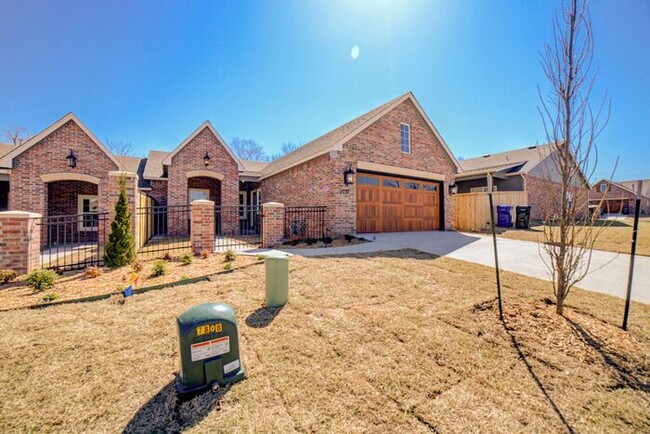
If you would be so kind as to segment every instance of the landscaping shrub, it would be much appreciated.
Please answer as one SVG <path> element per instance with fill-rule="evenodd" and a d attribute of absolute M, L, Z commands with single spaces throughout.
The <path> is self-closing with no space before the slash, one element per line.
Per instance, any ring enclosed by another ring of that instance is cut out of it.
<path fill-rule="evenodd" d="M 261 254 L 258 254 L 257 256 L 257 260 L 260 261 L 264 261 L 266 258 L 266 256 Z"/>
<path fill-rule="evenodd" d="M 46 302 L 50 302 L 58 299 L 61 297 L 55 292 L 51 292 L 42 297 L 42 301 Z"/>
<path fill-rule="evenodd" d="M 351 234 L 346 234 L 344 237 L 347 242 L 350 243 L 357 238 L 355 236 Z"/>
<path fill-rule="evenodd" d="M 201 258 L 206 259 L 211 255 L 211 252 L 209 250 L 205 249 L 200 252 L 200 254 Z"/>
<path fill-rule="evenodd" d="M 12 270 L 8 269 L 3 269 L 1 270 L 0 271 L 0 283 L 7 283 L 13 281 L 18 277 L 18 273 Z"/>
<path fill-rule="evenodd" d="M 90 266 L 85 269 L 84 273 L 84 277 L 87 278 L 95 278 L 101 276 L 103 272 L 101 268 L 94 266 Z"/>
<path fill-rule="evenodd" d="M 163 255 L 162 259 L 166 261 L 171 261 L 172 259 L 171 253 L 167 252 Z"/>
<path fill-rule="evenodd" d="M 36 291 L 40 291 L 54 287 L 56 279 L 59 277 L 53 270 L 47 270 L 35 270 L 28 274 L 27 278 L 27 282 L 30 287 Z"/>
<path fill-rule="evenodd" d="M 151 277 L 158 277 L 164 275 L 167 271 L 167 262 L 163 260 L 159 261 L 156 261 L 153 265 L 152 274 L 151 272 Z"/>
<path fill-rule="evenodd" d="M 135 261 L 132 265 L 132 270 L 137 273 L 141 272 L 143 268 L 143 264 L 139 261 Z"/>
<path fill-rule="evenodd" d="M 230 270 L 232 270 L 232 264 L 231 262 L 227 262 L 224 266 L 224 268 L 223 269 L 227 271 Z"/>
<path fill-rule="evenodd" d="M 236 254 L 231 250 L 229 249 L 225 252 L 224 257 L 225 261 L 227 262 L 231 262 L 235 260 L 236 258 Z"/>
<path fill-rule="evenodd" d="M 193 256 L 189 253 L 183 253 L 179 258 L 180 262 L 184 265 L 189 265 L 191 264 L 193 260 Z"/>
<path fill-rule="evenodd" d="M 317 243 L 318 240 L 314 238 L 309 238 L 305 240 L 306 244 L 311 246 L 312 245 L 316 243 Z"/>
<path fill-rule="evenodd" d="M 111 223 L 111 231 L 108 241 L 105 246 L 104 261 L 106 265 L 112 268 L 120 267 L 132 263 L 135 259 L 135 244 L 131 230 L 131 214 L 128 209 L 128 201 L 126 193 L 126 177 L 122 176 L 119 180 L 119 188 L 120 190 L 118 200 L 115 206 L 115 215 L 114 219 Z"/>

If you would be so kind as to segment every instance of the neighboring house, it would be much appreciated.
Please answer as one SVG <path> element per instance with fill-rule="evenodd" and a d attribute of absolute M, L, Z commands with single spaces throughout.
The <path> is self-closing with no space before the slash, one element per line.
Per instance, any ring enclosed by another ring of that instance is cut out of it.
<path fill-rule="evenodd" d="M 269 164 L 242 160 L 235 156 L 209 121 L 201 125 L 171 152 L 151 150 L 146 158 L 114 156 L 75 115 L 69 114 L 18 146 L 0 145 L 0 198 L 5 209 L 37 212 L 47 216 L 75 215 L 108 211 L 109 195 L 108 180 L 109 172 L 124 171 L 138 174 L 138 190 L 150 197 L 155 205 L 171 207 L 184 206 L 196 199 L 209 199 L 222 207 L 257 206 L 263 201 L 278 201 L 290 206 L 323 205 L 327 207 L 326 228 L 332 236 L 353 232 L 371 232 L 452 229 L 454 220 L 454 206 L 448 190 L 461 167 L 413 95 L 409 92 L 343 125 Z M 79 231 L 92 230 L 92 220 L 82 221 Z M 349 183 L 343 182 L 346 172 Z"/>
<path fill-rule="evenodd" d="M 633 214 L 635 211 L 635 200 L 637 196 L 638 181 L 632 181 L 616 182 L 602 178 L 599 182 L 593 184 L 589 194 L 589 201 L 591 206 L 600 206 L 601 213 L 628 214 Z M 641 201 L 640 214 L 650 214 L 650 198 L 649 189 L 645 187 L 646 182 L 650 185 L 650 180 L 644 180 Z"/>
<path fill-rule="evenodd" d="M 557 191 L 560 180 L 552 160 L 552 144 L 544 144 L 468 159 L 460 161 L 462 173 L 457 176 L 458 193 L 483 193 L 491 191 L 502 192 L 508 191 L 525 192 L 527 196 L 527 202 L 531 207 L 531 219 L 542 219 L 553 200 L 550 194 Z M 586 192 L 590 186 L 583 176 L 580 187 Z"/>

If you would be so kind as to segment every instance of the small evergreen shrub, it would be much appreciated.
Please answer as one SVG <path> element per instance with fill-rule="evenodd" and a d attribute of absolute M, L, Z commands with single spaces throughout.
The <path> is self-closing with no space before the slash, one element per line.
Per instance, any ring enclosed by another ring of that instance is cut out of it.
<path fill-rule="evenodd" d="M 54 287 L 56 279 L 59 277 L 53 270 L 47 270 L 35 270 L 30 273 L 27 277 L 27 282 L 30 287 L 36 291 L 40 291 Z"/>
<path fill-rule="evenodd" d="M 159 261 L 156 261 L 153 265 L 152 274 L 151 272 L 151 277 L 158 277 L 164 275 L 167 271 L 167 262 L 163 260 Z"/>
<path fill-rule="evenodd" d="M 0 283 L 7 283 L 13 281 L 18 277 L 18 273 L 13 270 L 7 269 L 3 269 L 1 270 L 0 271 Z"/>
<path fill-rule="evenodd" d="M 193 260 L 193 256 L 189 253 L 184 253 L 179 257 L 179 261 L 184 265 L 189 265 L 191 264 Z"/>
<path fill-rule="evenodd" d="M 230 262 L 228 262 L 225 264 L 223 269 L 226 271 L 232 270 L 232 263 Z"/>
<path fill-rule="evenodd" d="M 231 262 L 235 260 L 236 258 L 236 254 L 231 250 L 229 249 L 225 252 L 224 257 L 225 261 L 227 262 Z"/>
<path fill-rule="evenodd" d="M 266 258 L 266 256 L 261 254 L 258 254 L 257 256 L 257 260 L 260 261 L 264 261 Z"/>
<path fill-rule="evenodd" d="M 46 302 L 50 302 L 58 299 L 61 297 L 55 292 L 51 292 L 42 297 L 42 301 Z"/>
<path fill-rule="evenodd" d="M 313 238 L 309 238 L 305 240 L 305 242 L 306 244 L 311 246 L 312 245 L 316 243 L 317 243 L 317 239 Z"/>
<path fill-rule="evenodd" d="M 94 266 L 89 266 L 91 267 L 87 267 L 84 271 L 84 277 L 87 278 L 96 278 L 102 275 L 103 273 L 102 269 L 98 267 Z"/>
<path fill-rule="evenodd" d="M 135 259 L 135 244 L 131 230 L 131 214 L 128 209 L 128 200 L 126 192 L 126 177 L 122 176 L 119 180 L 119 196 L 115 206 L 115 216 L 111 224 L 111 232 L 105 247 L 104 260 L 105 264 L 112 268 L 121 267 L 132 263 Z"/>

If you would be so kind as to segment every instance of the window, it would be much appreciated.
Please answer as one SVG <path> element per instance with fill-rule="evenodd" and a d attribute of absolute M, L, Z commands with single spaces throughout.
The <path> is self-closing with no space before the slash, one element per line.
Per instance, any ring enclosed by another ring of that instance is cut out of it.
<path fill-rule="evenodd" d="M 209 189 L 195 189 L 191 188 L 188 195 L 189 203 L 190 203 L 195 200 L 209 200 L 209 198 L 210 194 Z"/>
<path fill-rule="evenodd" d="M 357 180 L 358 184 L 363 185 L 379 186 L 379 179 L 374 177 L 359 175 L 358 177 L 357 175 Z"/>
<path fill-rule="evenodd" d="M 93 195 L 78 195 L 78 214 L 80 215 L 79 219 L 78 228 L 79 231 L 96 231 L 98 227 L 98 197 Z"/>
<path fill-rule="evenodd" d="M 408 189 L 419 190 L 420 188 L 420 183 L 412 182 L 405 182 L 405 188 Z"/>
<path fill-rule="evenodd" d="M 389 179 L 384 179 L 382 183 L 383 187 L 398 188 L 400 188 L 400 182 L 399 180 Z"/>
<path fill-rule="evenodd" d="M 425 191 L 430 192 L 437 192 L 438 190 L 438 185 L 434 184 L 424 184 L 423 188 L 424 188 Z"/>
<path fill-rule="evenodd" d="M 599 192 L 603 193 L 608 191 L 608 184 L 606 183 L 601 183 L 599 186 Z"/>
<path fill-rule="evenodd" d="M 246 220 L 246 211 L 247 199 L 247 195 L 246 191 L 240 191 L 239 194 L 239 216 L 240 220 Z"/>
<path fill-rule="evenodd" d="M 404 153 L 410 153 L 411 151 L 410 124 L 400 123 L 401 146 L 401 151 Z"/>

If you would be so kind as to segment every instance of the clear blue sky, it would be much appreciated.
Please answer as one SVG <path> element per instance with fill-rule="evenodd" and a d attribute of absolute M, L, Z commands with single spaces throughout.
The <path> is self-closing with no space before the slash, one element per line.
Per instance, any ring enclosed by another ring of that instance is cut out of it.
<path fill-rule="evenodd" d="M 171 150 L 207 118 L 228 142 L 234 136 L 256 139 L 271 154 L 285 141 L 304 143 L 400 94 L 412 90 L 455 154 L 467 158 L 546 141 L 538 112 L 537 84 L 545 86 L 538 57 L 549 32 L 555 1 L 388 1 L 354 0 L 229 2 L 225 1 L 25 1 L 1 0 L 0 53 L 0 127 L 24 126 L 35 133 L 72 110 L 102 139 L 132 142 L 139 156 L 151 149 Z M 597 63 L 602 71 L 597 89 L 607 89 L 612 101 L 612 119 L 598 143 L 601 156 L 598 175 L 608 176 L 617 156 L 621 157 L 615 178 L 650 178 L 650 1 L 601 1 L 592 1 Z M 352 59 L 351 48 L 358 45 L 360 57 Z"/>

